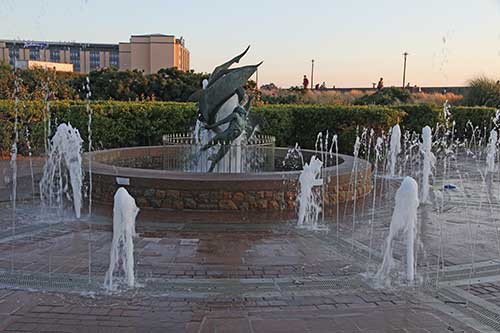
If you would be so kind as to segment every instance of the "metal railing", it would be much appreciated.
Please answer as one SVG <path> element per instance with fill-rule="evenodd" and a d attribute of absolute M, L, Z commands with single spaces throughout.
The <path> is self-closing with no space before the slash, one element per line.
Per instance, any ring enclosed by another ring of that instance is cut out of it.
<path fill-rule="evenodd" d="M 193 133 L 189 132 L 187 133 L 179 133 L 167 134 L 163 135 L 162 140 L 164 145 L 168 145 L 189 144 L 187 145 L 195 144 L 199 144 L 193 136 Z M 257 134 L 248 139 L 246 145 L 257 145 L 274 146 L 276 141 L 274 136 Z"/>

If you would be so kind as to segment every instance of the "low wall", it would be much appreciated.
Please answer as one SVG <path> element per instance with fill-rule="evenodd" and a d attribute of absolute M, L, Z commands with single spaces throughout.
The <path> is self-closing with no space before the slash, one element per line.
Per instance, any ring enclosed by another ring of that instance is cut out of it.
<path fill-rule="evenodd" d="M 240 174 L 236 173 L 227 174 L 215 173 L 195 173 L 145 169 L 138 169 L 112 165 L 112 160 L 138 156 L 152 156 L 162 147 L 137 147 L 111 150 L 93 153 L 92 178 L 94 203 L 111 206 L 115 191 L 121 186 L 125 187 L 136 200 L 138 206 L 143 210 L 153 210 L 157 214 L 162 212 L 191 213 L 209 213 L 211 219 L 225 213 L 229 216 L 249 218 L 260 216 L 268 216 L 272 219 L 291 219 L 295 214 L 297 206 L 298 182 L 300 171 L 284 171 Z M 355 168 L 358 172 L 352 173 L 355 159 L 350 156 L 338 155 L 342 162 L 337 166 L 323 168 L 324 188 L 319 187 L 315 190 L 324 190 L 325 211 L 339 203 L 353 200 L 354 196 L 362 197 L 372 190 L 371 165 L 363 160 L 357 158 Z M 287 150 L 283 148 L 276 148 L 276 155 L 285 155 Z M 198 219 L 203 217 L 203 214 L 198 214 Z"/>

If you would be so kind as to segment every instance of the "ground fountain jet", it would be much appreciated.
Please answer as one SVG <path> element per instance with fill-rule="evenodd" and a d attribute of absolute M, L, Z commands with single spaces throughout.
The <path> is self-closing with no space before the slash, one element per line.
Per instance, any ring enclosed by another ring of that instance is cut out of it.
<path fill-rule="evenodd" d="M 390 140 L 389 163 L 389 175 L 392 177 L 396 176 L 395 175 L 396 165 L 398 156 L 401 151 L 401 131 L 400 127 L 397 123 L 392 129 Z"/>
<path fill-rule="evenodd" d="M 114 196 L 113 217 L 113 235 L 110 253 L 110 264 L 105 276 L 105 288 L 109 291 L 115 290 L 117 286 L 114 278 L 115 270 L 121 265 L 124 275 L 124 281 L 129 288 L 135 287 L 134 262 L 134 248 L 133 239 L 136 235 L 135 227 L 136 221 L 136 217 L 139 211 L 134 198 L 129 194 L 125 188 L 121 187 L 116 192 Z"/>
<path fill-rule="evenodd" d="M 395 263 L 393 257 L 394 241 L 398 234 L 403 234 L 404 240 L 406 244 L 406 263 L 405 278 L 408 284 L 412 284 L 415 279 L 416 262 L 415 261 L 415 244 L 417 237 L 417 210 L 419 205 L 418 192 L 418 184 L 412 177 L 405 177 L 396 193 L 395 201 L 395 205 L 390 226 L 389 234 L 386 239 L 383 261 L 378 271 L 375 276 L 376 283 L 382 286 L 391 286 L 391 272 L 395 267 Z"/>
<path fill-rule="evenodd" d="M 436 159 L 434 155 L 431 150 L 432 148 L 432 131 L 429 126 L 425 126 L 422 130 L 422 137 L 421 152 L 423 156 L 422 181 L 422 193 L 421 200 L 423 204 L 429 201 L 430 179 L 432 175 L 432 170 L 434 167 Z"/>
<path fill-rule="evenodd" d="M 62 209 L 64 197 L 70 197 L 69 188 L 71 188 L 73 205 L 76 217 L 80 218 L 82 202 L 82 181 L 83 177 L 82 170 L 82 141 L 78 129 L 74 128 L 69 124 L 62 123 L 58 127 L 55 134 L 50 141 L 48 158 L 44 166 L 42 179 L 40 183 L 40 193 L 41 201 L 50 207 L 56 205 Z"/>
<path fill-rule="evenodd" d="M 485 171 L 484 180 L 489 201 L 494 200 L 493 188 L 494 176 L 496 168 L 495 161 L 497 156 L 497 152 L 498 134 L 497 130 L 494 127 L 490 132 L 488 143 L 486 149 L 486 167 Z"/>
<path fill-rule="evenodd" d="M 300 190 L 297 198 L 299 210 L 298 213 L 298 227 L 313 230 L 323 229 L 318 224 L 319 216 L 321 212 L 321 198 L 314 188 L 323 185 L 323 180 L 321 177 L 321 169 L 324 163 L 313 154 L 309 163 L 305 163 L 299 178 Z"/>
<path fill-rule="evenodd" d="M 491 129 L 490 135 L 486 150 L 487 155 L 486 158 L 486 184 L 488 188 L 488 192 L 491 194 L 491 190 L 493 182 L 493 176 L 495 172 L 495 160 L 497 155 L 497 151 L 498 133 L 496 129 Z"/>

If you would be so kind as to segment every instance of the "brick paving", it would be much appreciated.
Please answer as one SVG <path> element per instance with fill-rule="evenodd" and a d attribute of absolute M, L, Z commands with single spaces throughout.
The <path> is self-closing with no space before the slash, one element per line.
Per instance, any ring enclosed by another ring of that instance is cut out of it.
<path fill-rule="evenodd" d="M 350 207 L 340 209 L 342 221 L 338 226 L 330 223 L 330 233 L 319 233 L 297 230 L 293 224 L 233 225 L 226 223 L 205 224 L 172 223 L 138 220 L 139 236 L 135 241 L 136 272 L 143 287 L 109 295 L 100 288 L 108 264 L 111 235 L 109 218 L 96 217 L 89 221 L 80 221 L 52 212 L 42 215 L 37 205 L 19 203 L 15 233 L 11 228 L 11 213 L 7 202 L 0 203 L 0 275 L 4 289 L 0 289 L 0 331 L 11 332 L 345 332 L 474 332 L 484 330 L 485 326 L 496 327 L 490 318 L 485 321 L 481 310 L 485 307 L 494 312 L 500 304 L 500 269 L 497 262 L 488 262 L 498 258 L 496 221 L 494 217 L 500 210 L 497 203 L 488 203 L 479 185 L 470 178 L 463 193 L 446 191 L 444 210 L 438 213 L 434 206 L 423 207 L 420 212 L 422 241 L 425 251 L 419 251 L 419 272 L 433 282 L 439 252 L 442 248 L 446 269 L 440 276 L 442 283 L 452 283 L 445 300 L 431 288 L 383 290 L 373 289 L 360 273 L 376 268 L 391 217 L 393 188 L 385 187 L 385 196 L 380 195 L 374 216 L 375 220 L 371 262 L 367 262 L 372 199 L 367 198 L 365 207 L 359 207 L 355 231 L 351 228 L 353 219 Z M 468 285 L 471 244 L 475 244 L 474 253 L 476 263 L 484 264 Z M 405 245 L 398 240 L 394 254 L 396 259 L 402 259 Z M 85 285 L 89 268 L 88 245 L 91 249 L 91 273 L 92 287 Z M 29 195 L 30 180 L 25 171 L 23 185 Z M 7 188 L 0 187 L 0 198 L 8 194 Z M 467 302 L 469 297 L 476 304 L 473 312 Z M 439 236 L 439 228 L 444 227 L 444 238 Z M 32 280 L 24 278 L 21 273 L 31 274 Z M 449 178 L 450 183 L 460 183 L 457 179 Z"/>
<path fill-rule="evenodd" d="M 333 246 L 336 238 L 320 233 L 310 233 L 287 226 L 263 226 L 253 229 L 247 226 L 237 232 L 225 225 L 193 226 L 180 231 L 167 229 L 156 235 L 162 237 L 139 237 L 135 242 L 136 270 L 145 287 L 110 295 L 103 294 L 102 290 L 87 292 L 76 289 L 74 293 L 57 291 L 0 290 L 0 331 L 11 332 L 273 332 L 476 332 L 470 326 L 403 291 L 375 290 L 361 280 L 359 273 L 364 272 L 364 263 Z M 100 285 L 107 267 L 111 234 L 107 222 L 96 219 L 90 234 L 85 223 L 66 221 L 31 230 L 11 241 L 7 234 L 0 241 L 0 268 L 7 272 L 14 262 L 14 271 L 35 272 L 46 274 L 51 271 L 54 278 L 65 273 L 85 278 L 88 270 L 87 249 L 90 236 L 92 251 L 92 278 Z M 152 291 L 148 284 L 151 278 L 172 289 Z M 344 278 L 359 285 L 353 287 L 330 284 Z M 138 229 L 144 232 L 149 228 L 146 223 Z M 16 260 L 10 260 L 13 246 Z"/>
<path fill-rule="evenodd" d="M 495 282 L 473 284 L 469 286 L 462 286 L 462 289 L 468 292 L 474 296 L 481 298 L 498 306 L 500 306 L 500 281 Z"/>
<path fill-rule="evenodd" d="M 376 300 L 364 300 L 361 294 L 352 293 L 344 291 L 340 294 L 322 298 L 310 297 L 298 297 L 262 299 L 227 299 L 223 298 L 205 299 L 179 299 L 167 297 L 144 298 L 139 295 L 119 296 L 102 296 L 88 297 L 70 294 L 1 290 L 0 303 L 0 330 L 7 332 L 183 332 L 448 332 L 474 332 L 476 331 L 443 314 L 437 313 L 423 304 L 409 300 L 404 300 L 395 295 L 377 292 Z"/>

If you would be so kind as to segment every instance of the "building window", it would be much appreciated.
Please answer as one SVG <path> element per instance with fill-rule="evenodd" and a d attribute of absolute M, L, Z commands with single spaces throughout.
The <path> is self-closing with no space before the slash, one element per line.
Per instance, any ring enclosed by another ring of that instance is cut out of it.
<path fill-rule="evenodd" d="M 38 48 L 30 48 L 29 51 L 29 56 L 30 60 L 39 60 L 40 58 L 40 53 Z"/>
<path fill-rule="evenodd" d="M 75 48 L 70 50 L 70 61 L 73 65 L 74 67 L 74 71 L 79 72 L 80 72 L 80 50 Z"/>
<path fill-rule="evenodd" d="M 60 62 L 60 50 L 58 49 L 50 49 L 50 61 L 56 62 Z"/>
<path fill-rule="evenodd" d="M 92 71 L 98 69 L 100 66 L 100 54 L 98 50 L 90 50 L 90 70 Z"/>
<path fill-rule="evenodd" d="M 109 57 L 110 66 L 114 67 L 119 68 L 119 53 L 117 52 L 110 52 L 110 59 Z"/>

